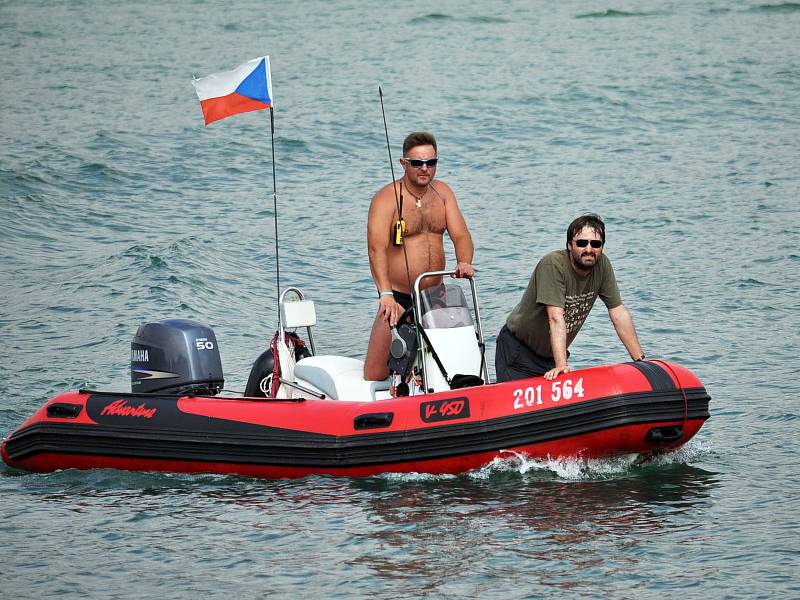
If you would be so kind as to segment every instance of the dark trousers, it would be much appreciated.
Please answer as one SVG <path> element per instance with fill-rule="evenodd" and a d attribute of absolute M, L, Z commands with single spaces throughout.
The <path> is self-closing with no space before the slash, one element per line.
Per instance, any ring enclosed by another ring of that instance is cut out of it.
<path fill-rule="evenodd" d="M 497 383 L 501 382 L 540 376 L 556 366 L 553 358 L 541 356 L 532 351 L 528 346 L 513 335 L 504 324 L 498 335 L 496 342 L 495 365 Z"/>

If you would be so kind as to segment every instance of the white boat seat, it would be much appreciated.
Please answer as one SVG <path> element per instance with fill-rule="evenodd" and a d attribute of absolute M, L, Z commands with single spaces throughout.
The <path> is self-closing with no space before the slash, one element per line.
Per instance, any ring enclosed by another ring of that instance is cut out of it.
<path fill-rule="evenodd" d="M 382 381 L 368 381 L 363 378 L 364 363 L 360 360 L 351 358 L 331 355 L 315 355 L 300 360 L 295 366 L 294 373 L 296 378 L 307 382 L 331 399 L 351 401 L 368 401 L 375 400 L 376 392 L 389 390 L 391 383 L 390 377 Z"/>

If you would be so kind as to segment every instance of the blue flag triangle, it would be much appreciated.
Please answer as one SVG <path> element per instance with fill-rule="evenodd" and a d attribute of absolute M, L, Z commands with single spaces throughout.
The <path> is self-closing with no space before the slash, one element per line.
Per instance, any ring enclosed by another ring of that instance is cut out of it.
<path fill-rule="evenodd" d="M 235 92 L 249 98 L 263 102 L 271 105 L 272 103 L 269 93 L 267 82 L 265 59 L 262 59 L 256 68 L 240 83 Z"/>

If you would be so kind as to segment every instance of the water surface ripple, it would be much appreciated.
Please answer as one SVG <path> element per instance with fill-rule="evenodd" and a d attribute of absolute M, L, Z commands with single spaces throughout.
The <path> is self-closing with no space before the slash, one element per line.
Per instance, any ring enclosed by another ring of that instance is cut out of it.
<path fill-rule="evenodd" d="M 648 354 L 681 362 L 701 376 L 713 397 L 712 418 L 688 448 L 657 461 L 531 462 L 516 456 L 462 477 L 387 476 L 357 480 L 316 477 L 287 481 L 106 471 L 27 474 L 0 467 L 0 555 L 8 598 L 381 597 L 479 598 L 600 597 L 798 597 L 800 561 L 797 385 L 800 158 L 800 4 L 743 0 L 591 3 L 506 1 L 375 4 L 354 1 L 190 3 L 31 0 L 0 4 L 0 39 L 3 125 L 0 129 L 0 335 L 0 433 L 7 434 L 47 398 L 70 387 L 127 390 L 129 341 L 142 321 L 183 316 L 210 322 L 218 336 L 228 388 L 239 390 L 275 327 L 276 272 L 268 114 L 251 113 L 204 128 L 190 80 L 269 52 L 274 70 L 281 282 L 299 286 L 317 303 L 321 352 L 362 356 L 375 300 L 364 240 L 369 197 L 390 178 L 377 87 L 382 85 L 394 157 L 406 132 L 432 129 L 440 140 L 440 177 L 454 186 L 475 240 L 481 306 L 492 364 L 495 336 L 542 253 L 562 247 L 566 224 L 581 212 L 596 211 L 608 221 L 608 251 Z M 571 349 L 576 368 L 627 359 L 599 306 Z"/>

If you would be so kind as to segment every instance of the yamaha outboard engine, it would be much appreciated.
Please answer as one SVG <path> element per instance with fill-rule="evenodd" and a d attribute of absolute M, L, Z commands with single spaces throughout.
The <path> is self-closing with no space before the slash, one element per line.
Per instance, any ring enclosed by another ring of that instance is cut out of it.
<path fill-rule="evenodd" d="M 221 361 L 214 332 L 208 325 L 187 319 L 169 319 L 144 324 L 140 326 L 131 344 L 131 388 L 133 393 L 154 393 L 184 395 L 215 395 L 222 390 L 224 383 Z"/>

